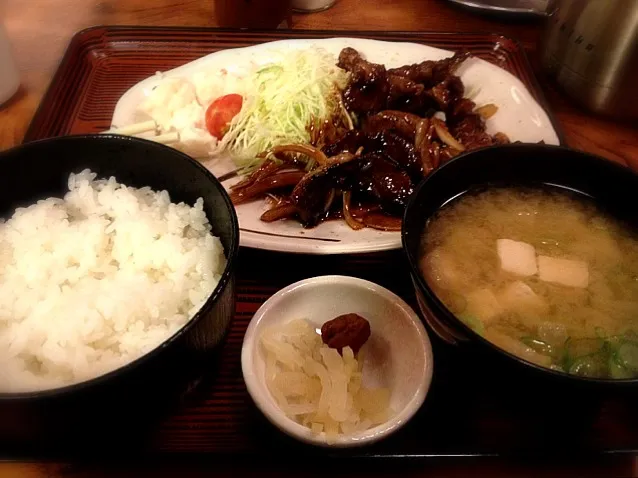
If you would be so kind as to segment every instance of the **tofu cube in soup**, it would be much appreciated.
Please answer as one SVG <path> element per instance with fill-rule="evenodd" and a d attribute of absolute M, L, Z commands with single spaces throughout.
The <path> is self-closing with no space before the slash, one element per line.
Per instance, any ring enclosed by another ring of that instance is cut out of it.
<path fill-rule="evenodd" d="M 503 308 L 509 311 L 524 313 L 536 313 L 540 314 L 547 313 L 550 308 L 544 299 L 534 292 L 530 286 L 521 281 L 515 281 L 505 287 L 499 294 L 498 299 Z"/>
<path fill-rule="evenodd" d="M 530 244 L 523 242 L 506 239 L 497 239 L 497 250 L 502 270 L 520 276 L 532 276 L 538 272 L 537 264 L 535 248 Z"/>
<path fill-rule="evenodd" d="M 546 256 L 538 256 L 539 277 L 542 281 L 559 284 L 572 287 L 584 288 L 588 287 L 589 281 L 589 274 L 588 265 L 585 261 L 563 259 Z"/>

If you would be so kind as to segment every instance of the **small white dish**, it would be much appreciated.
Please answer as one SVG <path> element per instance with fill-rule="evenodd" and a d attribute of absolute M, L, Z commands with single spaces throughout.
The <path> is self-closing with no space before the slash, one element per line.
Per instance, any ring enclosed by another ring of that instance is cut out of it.
<path fill-rule="evenodd" d="M 411 419 L 421 406 L 426 396 L 432 379 L 433 367 L 432 349 L 426 330 L 416 313 L 399 297 L 385 288 L 368 281 L 352 277 L 332 275 L 312 278 L 295 283 L 277 292 L 262 305 L 253 318 L 245 334 L 242 350 L 242 371 L 247 388 L 256 405 L 271 423 L 287 434 L 306 443 L 322 446 L 347 447 L 359 446 L 377 441 L 396 431 Z M 323 433 L 315 434 L 308 428 L 287 417 L 273 398 L 265 382 L 265 362 L 260 340 L 261 334 L 267 327 L 297 319 L 306 319 L 319 328 L 327 321 L 345 313 L 356 313 L 367 319 L 371 326 L 371 336 L 367 343 L 363 369 L 363 384 L 369 387 L 387 387 L 391 390 L 390 406 L 393 414 L 387 422 L 364 431 L 348 435 L 340 435 L 335 443 L 328 443 Z"/>

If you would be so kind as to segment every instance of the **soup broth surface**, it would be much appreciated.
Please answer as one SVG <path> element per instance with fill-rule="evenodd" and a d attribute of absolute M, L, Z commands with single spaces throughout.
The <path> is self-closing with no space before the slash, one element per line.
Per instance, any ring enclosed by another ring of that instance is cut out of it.
<path fill-rule="evenodd" d="M 573 374 L 599 378 L 630 378 L 638 376 L 638 237 L 637 231 L 599 209 L 588 198 L 555 188 L 532 188 L 504 187 L 470 192 L 444 206 L 426 225 L 421 245 L 420 268 L 426 281 L 450 311 L 485 338 L 504 350 L 536 364 Z"/>

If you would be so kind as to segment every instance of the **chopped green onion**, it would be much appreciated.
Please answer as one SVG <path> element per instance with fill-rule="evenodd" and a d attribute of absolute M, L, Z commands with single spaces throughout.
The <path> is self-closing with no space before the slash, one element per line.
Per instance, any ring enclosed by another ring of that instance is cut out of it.
<path fill-rule="evenodd" d="M 598 378 L 607 376 L 607 365 L 605 359 L 605 354 L 599 353 L 593 354 L 576 358 L 572 363 L 569 369 L 569 373 L 585 377 Z"/>
<path fill-rule="evenodd" d="M 538 353 L 549 356 L 553 356 L 555 352 L 554 348 L 549 344 L 540 340 L 530 337 L 523 337 L 519 340 L 527 346 L 531 348 Z"/>
<path fill-rule="evenodd" d="M 582 338 L 576 339 L 569 337 L 565 344 L 566 351 L 572 356 L 576 357 L 580 357 L 593 354 L 599 352 L 606 345 L 605 341 L 599 338 Z"/>
<path fill-rule="evenodd" d="M 476 333 L 483 336 L 485 332 L 485 328 L 482 321 L 472 316 L 465 315 L 458 318 L 462 321 Z"/>
<path fill-rule="evenodd" d="M 620 365 L 634 372 L 638 372 L 638 346 L 634 343 L 630 342 L 626 342 L 620 346 L 615 354 L 617 360 Z"/>
<path fill-rule="evenodd" d="M 613 357 L 609 360 L 609 367 L 610 377 L 616 379 L 623 379 L 632 378 L 635 376 L 634 372 L 626 368 L 622 365 Z"/>

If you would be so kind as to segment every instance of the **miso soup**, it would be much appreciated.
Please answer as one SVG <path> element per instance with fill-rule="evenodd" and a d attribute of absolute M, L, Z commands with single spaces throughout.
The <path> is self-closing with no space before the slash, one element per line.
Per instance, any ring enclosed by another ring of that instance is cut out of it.
<path fill-rule="evenodd" d="M 589 198 L 552 188 L 493 188 L 465 194 L 442 208 L 426 225 L 421 246 L 420 269 L 425 279 L 438 297 L 452 313 L 484 338 L 506 351 L 535 364 L 576 375 L 600 378 L 630 378 L 638 376 L 638 231 L 597 208 Z"/>

